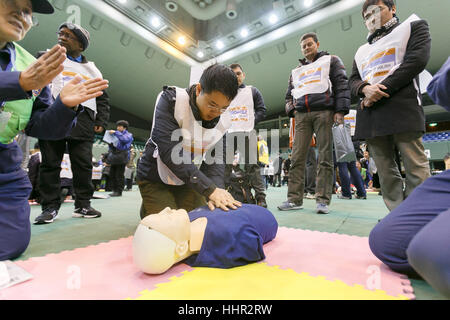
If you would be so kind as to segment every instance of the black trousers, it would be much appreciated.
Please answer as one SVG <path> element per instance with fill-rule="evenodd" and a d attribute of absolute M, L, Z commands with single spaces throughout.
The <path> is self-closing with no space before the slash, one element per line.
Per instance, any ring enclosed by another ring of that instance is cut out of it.
<path fill-rule="evenodd" d="M 112 191 L 120 193 L 124 190 L 125 180 L 124 174 L 125 170 L 126 164 L 120 164 L 116 165 L 111 165 L 111 167 L 109 177 L 111 184 Z"/>
<path fill-rule="evenodd" d="M 261 200 L 266 198 L 265 187 L 262 179 L 260 167 L 257 163 L 257 140 L 256 135 L 252 132 L 235 132 L 233 133 L 228 133 L 226 137 L 227 148 L 225 172 L 224 180 L 226 185 L 229 184 L 232 169 L 232 165 L 234 158 L 234 153 L 239 149 L 240 155 L 244 160 L 244 170 L 249 179 L 251 187 L 254 189 L 256 200 Z M 229 151 L 233 149 L 233 153 Z"/>
<path fill-rule="evenodd" d="M 70 158 L 73 175 L 73 188 L 75 200 L 75 208 L 85 208 L 90 206 L 90 200 L 92 197 L 94 190 L 92 182 L 92 152 L 93 142 L 91 141 L 68 139 L 54 141 L 44 140 L 39 140 L 39 144 L 42 156 L 42 162 L 40 166 L 40 177 L 39 186 L 41 198 L 41 205 L 43 210 L 50 208 L 59 209 L 61 204 L 60 194 L 61 192 L 61 181 L 60 176 L 62 159 L 67 146 Z"/>

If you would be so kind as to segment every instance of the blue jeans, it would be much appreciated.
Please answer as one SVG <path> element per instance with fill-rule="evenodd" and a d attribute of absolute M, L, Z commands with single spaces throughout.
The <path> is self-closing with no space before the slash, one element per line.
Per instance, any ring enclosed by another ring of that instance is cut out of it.
<path fill-rule="evenodd" d="M 362 177 L 359 171 L 357 170 L 355 161 L 350 162 L 338 162 L 337 165 L 338 166 L 341 185 L 342 194 L 343 196 L 351 198 L 351 191 L 350 187 L 351 181 L 357 189 L 357 195 L 361 197 L 365 197 L 366 193 Z M 349 175 L 350 172 L 350 177 Z"/>
<path fill-rule="evenodd" d="M 431 177 L 414 189 L 408 198 L 382 220 L 371 232 L 369 238 L 369 244 L 372 251 L 381 261 L 395 271 L 413 276 L 420 275 L 432 286 L 446 296 L 450 298 L 450 203 L 450 169 L 441 174 Z"/>

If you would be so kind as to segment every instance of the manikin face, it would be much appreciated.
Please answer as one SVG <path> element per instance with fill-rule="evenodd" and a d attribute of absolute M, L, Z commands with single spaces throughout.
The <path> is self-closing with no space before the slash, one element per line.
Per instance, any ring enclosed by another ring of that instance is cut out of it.
<path fill-rule="evenodd" d="M 15 41 L 19 41 L 23 39 L 32 26 L 32 5 L 30 0 L 0 0 L 0 43 Z"/>
<path fill-rule="evenodd" d="M 391 9 L 385 5 L 383 1 L 380 0 L 377 5 L 370 5 L 364 13 L 363 16 L 366 26 L 370 33 L 372 33 L 379 29 L 390 20 L 392 19 L 396 11 L 396 7 L 395 6 Z"/>
<path fill-rule="evenodd" d="M 191 253 L 189 250 L 190 228 L 190 221 L 187 213 L 184 209 L 178 210 L 173 210 L 167 207 L 162 212 L 145 217 L 138 226 L 133 239 L 133 251 L 134 263 L 141 271 L 151 274 L 160 274 L 165 272 L 176 263 L 188 257 Z"/>
<path fill-rule="evenodd" d="M 209 93 L 205 93 L 203 92 L 200 84 L 197 84 L 196 91 L 197 98 L 196 103 L 199 109 L 201 118 L 206 121 L 210 121 L 218 117 L 226 111 L 231 102 L 224 94 L 218 91 L 213 91 Z"/>
<path fill-rule="evenodd" d="M 185 209 L 180 209 L 178 210 L 167 208 L 157 214 L 153 214 L 146 217 L 140 223 L 148 227 L 161 233 L 177 243 L 181 243 L 189 240 L 190 236 L 190 222 L 189 217 Z"/>

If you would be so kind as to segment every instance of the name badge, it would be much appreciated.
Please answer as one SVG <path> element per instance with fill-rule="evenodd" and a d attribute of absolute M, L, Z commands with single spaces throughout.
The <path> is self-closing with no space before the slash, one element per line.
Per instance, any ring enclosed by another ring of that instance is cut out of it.
<path fill-rule="evenodd" d="M 12 114 L 9 112 L 0 111 L 0 133 L 4 131 L 10 119 Z"/>

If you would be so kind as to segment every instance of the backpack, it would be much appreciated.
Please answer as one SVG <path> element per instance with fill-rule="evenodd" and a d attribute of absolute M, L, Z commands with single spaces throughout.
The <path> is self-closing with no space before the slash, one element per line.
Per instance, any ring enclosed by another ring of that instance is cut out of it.
<path fill-rule="evenodd" d="M 227 187 L 227 191 L 232 195 L 234 199 L 243 203 L 254 204 L 256 203 L 255 199 L 251 191 L 251 187 L 249 181 L 249 177 L 242 171 L 232 171 L 229 182 L 229 184 Z"/>

